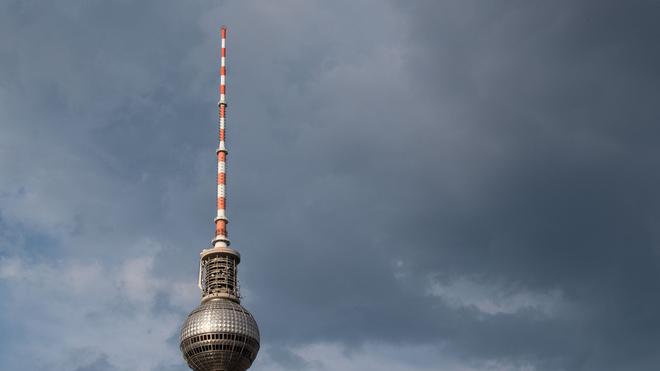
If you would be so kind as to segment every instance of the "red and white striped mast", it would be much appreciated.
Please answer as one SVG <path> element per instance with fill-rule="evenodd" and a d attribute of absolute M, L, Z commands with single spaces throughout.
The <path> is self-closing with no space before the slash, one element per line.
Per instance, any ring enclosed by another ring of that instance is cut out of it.
<path fill-rule="evenodd" d="M 216 152 L 217 156 L 217 212 L 214 220 L 215 224 L 215 236 L 213 240 L 214 247 L 227 247 L 230 243 L 227 232 L 227 227 L 228 221 L 226 211 L 226 160 L 228 152 L 225 144 L 226 110 L 227 105 L 226 100 L 226 38 L 227 30 L 226 26 L 221 26 L 221 52 L 220 75 L 220 83 L 219 88 L 220 98 L 218 103 L 219 115 L 219 146 Z"/>
<path fill-rule="evenodd" d="M 240 256 L 239 252 L 229 247 L 230 243 L 227 231 L 228 220 L 226 210 L 226 164 L 227 154 L 225 128 L 226 130 L 226 45 L 227 27 L 221 26 L 221 51 L 219 97 L 218 105 L 219 115 L 219 145 L 216 151 L 217 161 L 217 185 L 215 227 L 215 235 L 212 241 L 212 248 L 204 249 L 200 254 L 200 266 L 198 284 L 202 292 L 203 302 L 223 297 L 240 303 L 240 296 L 237 275 L 237 267 L 240 262 Z"/>

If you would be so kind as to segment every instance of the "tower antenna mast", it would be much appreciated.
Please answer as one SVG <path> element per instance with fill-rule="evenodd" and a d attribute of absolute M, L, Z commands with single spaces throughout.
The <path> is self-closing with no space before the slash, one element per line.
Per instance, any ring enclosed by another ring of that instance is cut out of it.
<path fill-rule="evenodd" d="M 227 106 L 226 97 L 226 41 L 227 29 L 224 25 L 221 29 L 221 51 L 219 97 L 218 107 L 219 115 L 219 145 L 216 151 L 217 159 L 217 210 L 215 220 L 215 236 L 213 240 L 214 247 L 227 247 L 230 243 L 227 232 L 227 227 L 228 221 L 226 213 L 226 161 L 228 152 L 226 146 L 226 115 L 226 110 Z"/>

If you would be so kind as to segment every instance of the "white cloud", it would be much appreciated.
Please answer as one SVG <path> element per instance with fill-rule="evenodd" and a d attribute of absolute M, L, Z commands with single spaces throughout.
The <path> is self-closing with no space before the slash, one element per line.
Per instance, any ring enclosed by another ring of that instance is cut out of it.
<path fill-rule="evenodd" d="M 562 292 L 558 290 L 534 291 L 518 287 L 509 287 L 495 283 L 480 282 L 463 277 L 446 282 L 432 281 L 427 288 L 427 294 L 440 297 L 453 308 L 472 307 L 486 314 L 497 314 L 501 313 L 510 314 L 529 309 L 537 311 L 545 315 L 554 315 L 565 303 Z"/>
<path fill-rule="evenodd" d="M 276 362 L 270 353 L 271 349 L 265 347 L 253 367 L 254 371 L 285 371 L 293 369 L 359 371 L 370 370 L 405 371 L 434 371 L 438 370 L 451 371 L 534 371 L 533 366 L 491 361 L 481 362 L 474 362 L 456 358 L 444 353 L 440 346 L 418 345 L 404 345 L 366 344 L 359 346 L 359 349 L 347 349 L 346 347 L 330 343 L 319 343 L 289 348 L 285 349 L 299 360 L 298 368 Z"/>
<path fill-rule="evenodd" d="M 106 357 L 108 362 L 119 370 L 151 371 L 166 365 L 176 365 L 181 363 L 179 352 L 175 345 L 168 343 L 168 339 L 175 337 L 182 320 L 181 314 L 193 307 L 189 301 L 196 292 L 193 281 L 189 284 L 155 276 L 153 270 L 153 256 L 143 256 L 126 260 L 115 267 L 98 262 L 79 261 L 35 262 L 14 258 L 4 258 L 0 260 L 0 285 L 5 287 L 7 300 L 4 305 L 3 320 L 20 324 L 22 344 L 12 344 L 23 368 L 33 369 L 70 370 L 89 363 L 101 356 Z M 157 308 L 156 296 L 171 293 L 185 293 L 186 300 L 180 298 L 165 303 L 169 308 Z M 38 356 L 33 356 L 32 349 L 39 349 Z"/>
<path fill-rule="evenodd" d="M 4 257 L 0 259 L 0 279 L 14 279 L 20 276 L 23 271 L 22 263 L 20 259 L 12 258 L 6 258 Z"/>

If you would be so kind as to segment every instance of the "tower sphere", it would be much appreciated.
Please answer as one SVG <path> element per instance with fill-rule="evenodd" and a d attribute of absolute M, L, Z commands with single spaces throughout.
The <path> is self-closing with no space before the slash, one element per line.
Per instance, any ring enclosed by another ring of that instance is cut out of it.
<path fill-rule="evenodd" d="M 249 369 L 259 350 L 259 331 L 256 322 L 251 314 L 239 304 L 227 299 L 213 299 L 203 303 L 191 312 L 182 327 L 180 338 L 180 348 L 189 367 L 196 371 L 236 371 Z"/>

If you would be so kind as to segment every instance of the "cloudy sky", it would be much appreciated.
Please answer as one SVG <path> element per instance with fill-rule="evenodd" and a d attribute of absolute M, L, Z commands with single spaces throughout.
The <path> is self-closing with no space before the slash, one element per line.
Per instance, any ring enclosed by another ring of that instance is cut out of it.
<path fill-rule="evenodd" d="M 229 25 L 228 56 L 229 215 L 232 244 L 243 256 L 240 274 L 245 305 L 257 317 L 262 334 L 262 347 L 253 371 L 318 370 L 456 371 L 657 370 L 660 357 L 660 5 L 653 1 L 531 1 L 525 0 L 359 1 L 205 1 L 1 0 L 0 5 L 0 369 L 6 371 L 185 371 L 177 343 L 179 325 L 200 300 L 196 284 L 198 251 L 209 246 L 213 234 L 219 25 Z"/>

